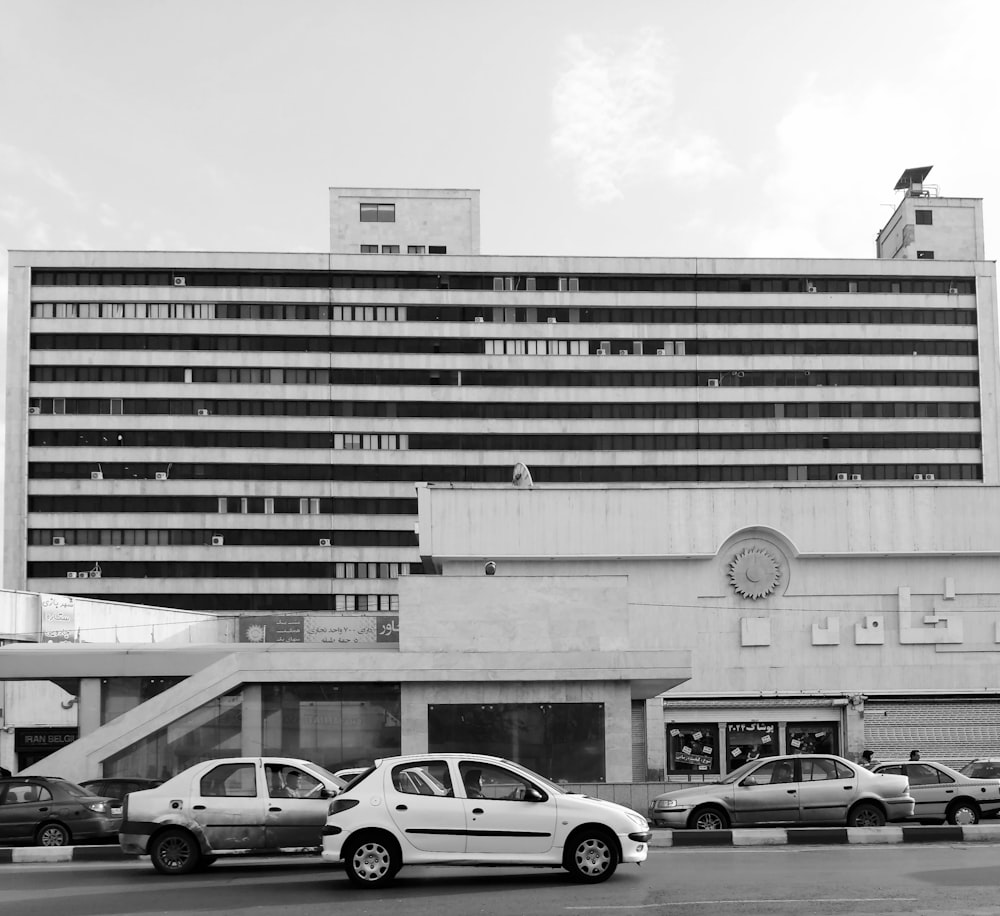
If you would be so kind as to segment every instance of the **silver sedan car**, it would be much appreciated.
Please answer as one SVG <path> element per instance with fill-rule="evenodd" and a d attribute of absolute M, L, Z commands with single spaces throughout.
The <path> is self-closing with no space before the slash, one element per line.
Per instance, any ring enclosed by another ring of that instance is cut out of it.
<path fill-rule="evenodd" d="M 984 816 L 994 817 L 1000 810 L 1000 778 L 977 778 L 966 775 L 942 763 L 931 761 L 888 760 L 880 762 L 872 768 L 872 772 L 907 776 L 911 792 L 915 800 L 914 819 L 919 821 L 942 822 L 958 825 L 975 825 Z"/>
<path fill-rule="evenodd" d="M 801 825 L 883 826 L 886 822 L 904 820 L 913 817 L 914 803 L 905 776 L 875 774 L 843 758 L 832 755 L 787 755 L 760 759 L 747 763 L 717 782 L 675 789 L 656 796 L 650 804 L 649 818 L 654 824 L 679 829 L 727 829 L 731 827 L 768 824 Z"/>

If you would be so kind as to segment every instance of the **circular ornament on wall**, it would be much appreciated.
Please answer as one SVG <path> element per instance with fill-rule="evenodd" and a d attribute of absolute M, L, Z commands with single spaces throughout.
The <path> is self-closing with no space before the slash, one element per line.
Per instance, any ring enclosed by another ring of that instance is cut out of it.
<path fill-rule="evenodd" d="M 762 548 L 754 546 L 742 550 L 736 554 L 729 566 L 729 580 L 734 590 L 742 597 L 755 600 L 770 595 L 780 582 L 781 574 L 779 562 L 771 553 Z"/>

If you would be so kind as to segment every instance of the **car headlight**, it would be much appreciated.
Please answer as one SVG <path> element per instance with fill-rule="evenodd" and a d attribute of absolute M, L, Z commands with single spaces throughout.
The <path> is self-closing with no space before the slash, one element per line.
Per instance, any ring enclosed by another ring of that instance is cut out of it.
<path fill-rule="evenodd" d="M 649 825 L 647 819 L 637 813 L 632 813 L 630 812 L 628 816 L 631 821 L 643 830 L 648 829 Z"/>
<path fill-rule="evenodd" d="M 668 798 L 664 799 L 656 799 L 653 806 L 655 810 L 665 809 L 678 807 L 678 801 L 673 798 Z"/>

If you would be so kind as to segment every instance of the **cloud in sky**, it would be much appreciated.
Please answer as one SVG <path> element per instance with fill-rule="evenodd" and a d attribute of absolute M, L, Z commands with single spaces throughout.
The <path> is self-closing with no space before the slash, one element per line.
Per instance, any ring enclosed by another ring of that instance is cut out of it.
<path fill-rule="evenodd" d="M 640 29 L 622 47 L 613 42 L 599 45 L 578 34 L 566 37 L 561 55 L 566 64 L 553 89 L 554 132 L 550 146 L 556 159 L 568 165 L 583 201 L 603 203 L 623 198 L 626 187 L 642 180 L 689 181 L 734 172 L 715 137 L 684 126 L 676 115 L 670 57 L 659 29 Z"/>

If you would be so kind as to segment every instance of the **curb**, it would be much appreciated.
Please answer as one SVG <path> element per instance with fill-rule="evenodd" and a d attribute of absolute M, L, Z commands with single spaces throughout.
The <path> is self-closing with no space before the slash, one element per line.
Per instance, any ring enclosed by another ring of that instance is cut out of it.
<path fill-rule="evenodd" d="M 650 848 L 783 846 L 808 845 L 876 845 L 951 842 L 981 843 L 1000 842 L 1000 824 L 970 826 L 894 826 L 867 828 L 752 828 L 729 830 L 677 830 L 653 829 Z M 0 864 L 57 863 L 76 861 L 123 861 L 137 857 L 124 854 L 118 845 L 102 846 L 52 847 L 0 847 Z"/>
<path fill-rule="evenodd" d="M 730 830 L 654 830 L 649 846 L 654 848 L 671 847 L 729 846 L 828 845 L 833 844 L 878 845 L 909 843 L 964 842 L 1000 842 L 1000 824 L 979 825 L 970 826 L 898 826 L 843 828 L 839 827 L 819 828 L 753 828 Z"/>

